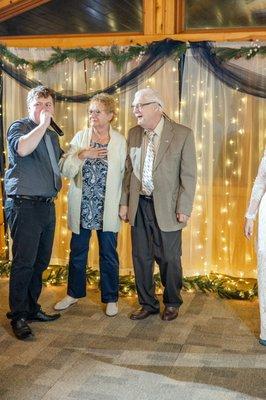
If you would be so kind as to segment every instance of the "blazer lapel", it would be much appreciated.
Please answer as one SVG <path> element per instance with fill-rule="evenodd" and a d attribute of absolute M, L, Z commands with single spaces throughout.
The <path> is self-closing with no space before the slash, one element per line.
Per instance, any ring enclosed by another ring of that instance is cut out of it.
<path fill-rule="evenodd" d="M 154 168 L 155 170 L 161 161 L 171 142 L 173 138 L 174 134 L 171 123 L 166 119 L 165 118 L 163 130 L 161 136 L 160 142 L 157 155 L 155 159 L 154 166 Z"/>

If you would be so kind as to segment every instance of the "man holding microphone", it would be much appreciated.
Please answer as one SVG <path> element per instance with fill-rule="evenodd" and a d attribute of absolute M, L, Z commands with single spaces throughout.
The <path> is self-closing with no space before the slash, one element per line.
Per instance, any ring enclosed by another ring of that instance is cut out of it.
<path fill-rule="evenodd" d="M 58 162 L 62 152 L 60 148 L 57 134 L 49 128 L 54 111 L 54 105 L 55 97 L 53 91 L 43 86 L 39 86 L 29 91 L 27 99 L 28 111 L 28 117 L 15 121 L 9 128 L 7 133 L 9 165 L 5 175 L 5 188 L 6 196 L 5 211 L 13 242 L 12 249 L 12 262 L 10 279 L 9 296 L 10 311 L 6 314 L 11 321 L 11 326 L 16 337 L 22 340 L 32 336 L 32 331 L 27 322 L 32 321 L 48 322 L 59 318 L 61 314 L 48 315 L 41 308 L 38 302 L 42 287 L 42 273 L 49 265 L 52 249 L 55 226 L 55 209 L 54 200 L 61 187 L 61 181 Z"/>

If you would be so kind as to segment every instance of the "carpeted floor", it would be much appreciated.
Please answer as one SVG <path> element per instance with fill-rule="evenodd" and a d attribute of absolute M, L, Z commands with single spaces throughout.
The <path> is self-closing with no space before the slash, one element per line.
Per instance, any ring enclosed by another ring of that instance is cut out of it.
<path fill-rule="evenodd" d="M 5 314 L 8 309 L 7 301 L 8 281 L 3 278 L 0 282 L 1 301 L 0 310 L 0 400 L 7 400 L 132 400 L 223 400 L 266 399 L 266 348 L 258 344 L 259 315 L 257 301 L 251 302 L 222 300 L 214 295 L 183 293 L 184 302 L 177 320 L 169 322 L 162 322 L 157 314 L 143 321 L 131 321 L 127 316 L 137 305 L 137 298 L 122 298 L 119 302 L 120 311 L 118 316 L 110 318 L 104 315 L 97 291 L 90 290 L 87 298 L 83 299 L 62 314 L 60 319 L 51 323 L 32 323 L 35 335 L 34 339 L 27 341 L 19 341 L 13 337 Z M 65 294 L 65 286 L 44 288 L 40 302 L 45 310 L 51 313 L 53 304 Z"/>

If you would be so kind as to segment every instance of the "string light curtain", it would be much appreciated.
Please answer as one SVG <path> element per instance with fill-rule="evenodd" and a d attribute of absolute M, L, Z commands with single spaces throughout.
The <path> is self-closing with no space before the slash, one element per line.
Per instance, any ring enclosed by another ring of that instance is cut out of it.
<path fill-rule="evenodd" d="M 259 98 L 241 93 L 226 86 L 202 65 L 195 61 L 189 49 L 186 54 L 185 66 L 183 73 L 183 81 L 181 105 L 181 122 L 191 127 L 195 132 L 197 152 L 198 170 L 198 181 L 193 216 L 188 228 L 184 233 L 183 239 L 184 245 L 184 257 L 186 261 L 186 270 L 191 275 L 197 273 L 208 273 L 212 271 L 240 277 L 256 277 L 256 258 L 253 241 L 249 242 L 243 237 L 243 228 L 244 216 L 252 185 L 257 172 L 258 165 L 264 150 L 266 141 L 266 122 L 265 99 Z M 265 73 L 265 58 L 257 56 L 251 60 L 239 60 L 234 62 L 238 65 L 261 74 Z M 240 47 L 240 43 L 234 45 Z"/>
<path fill-rule="evenodd" d="M 185 60 L 180 115 L 178 93 L 178 72 L 177 61 L 169 60 L 154 76 L 147 75 L 146 79 L 134 89 L 115 93 L 118 114 L 114 126 L 124 134 L 127 129 L 135 124 L 130 108 L 135 90 L 141 87 L 149 86 L 161 91 L 166 101 L 166 111 L 170 117 L 191 127 L 195 133 L 198 162 L 198 184 L 193 215 L 183 234 L 183 263 L 185 276 L 206 273 L 213 271 L 243 277 L 256 275 L 256 261 L 253 244 L 246 241 L 243 236 L 243 219 L 250 191 L 265 144 L 265 100 L 241 93 L 224 85 L 202 65 L 198 64 L 188 50 Z M 80 63 L 66 61 L 46 73 L 28 72 L 28 77 L 39 80 L 58 91 L 84 93 L 91 93 L 112 84 L 123 74 L 130 71 L 141 61 L 141 57 L 125 65 L 121 73 L 108 61 L 98 66 L 88 60 Z M 56 106 L 56 120 L 66 133 L 61 145 L 66 148 L 74 133 L 87 125 L 86 104 L 58 102 Z M 52 262 L 58 264 L 66 264 L 68 259 L 69 235 L 66 223 L 67 201 L 66 197 L 68 181 L 65 180 L 62 192 L 57 202 L 57 210 L 58 220 Z M 5 129 L 12 121 L 26 114 L 25 98 L 28 92 L 4 74 Z M 130 241 L 130 232 L 127 225 L 123 225 L 119 239 L 119 251 L 122 273 L 128 273 L 132 268 Z M 265 74 L 264 58 L 257 55 L 251 60 L 240 59 L 234 62 L 239 66 L 252 70 L 256 73 Z M 10 49 L 23 58 L 36 60 L 49 58 L 50 51 L 46 49 Z M 98 254 L 96 241 L 92 240 L 89 264 L 93 267 L 98 266 Z M 234 46 L 242 47 L 243 43 Z"/>
<path fill-rule="evenodd" d="M 141 62 L 141 56 L 123 66 L 123 70 L 119 72 L 111 62 L 104 62 L 99 66 L 88 60 L 80 63 L 69 61 L 57 65 L 45 73 L 28 71 L 26 77 L 38 80 L 59 92 L 90 93 L 101 90 L 117 81 L 124 74 L 129 72 Z M 177 120 L 179 114 L 178 61 L 169 59 L 153 76 L 148 75 L 133 89 L 121 92 L 118 89 L 115 95 L 117 115 L 113 124 L 115 128 L 125 135 L 127 130 L 135 124 L 135 119 L 132 113 L 131 106 L 135 92 L 140 88 L 147 87 L 152 87 L 160 91 L 164 97 L 168 115 Z M 56 104 L 55 120 L 65 132 L 65 136 L 60 141 L 62 146 L 66 151 L 74 133 L 87 127 L 87 103 L 68 103 L 61 101 Z M 57 211 L 57 224 L 52 259 L 52 264 L 66 265 L 68 261 L 70 233 L 67 228 L 67 200 L 68 180 L 64 178 L 64 186 L 56 203 Z M 4 121 L 4 132 L 13 121 L 23 116 L 27 113 L 25 100 L 28 92 L 14 80 L 3 73 L 4 85 L 4 97 L 3 102 L 5 106 Z M 123 224 L 119 237 L 118 246 L 122 274 L 132 271 L 130 232 L 128 224 Z M 47 59 L 52 52 L 47 49 L 11 49 L 11 51 L 23 58 L 34 60 Z M 97 241 L 94 236 L 91 245 L 89 260 L 89 265 L 95 269 L 98 265 L 98 252 Z M 156 65 L 153 70 L 156 71 Z"/>

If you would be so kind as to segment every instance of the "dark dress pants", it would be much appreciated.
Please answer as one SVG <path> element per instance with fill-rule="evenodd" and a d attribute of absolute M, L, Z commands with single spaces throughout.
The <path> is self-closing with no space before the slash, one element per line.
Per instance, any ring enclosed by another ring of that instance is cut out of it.
<path fill-rule="evenodd" d="M 114 302 L 118 301 L 119 275 L 119 264 L 118 255 L 116 250 L 117 244 L 117 233 L 97 230 L 97 234 L 99 246 L 100 264 L 100 276 L 101 300 L 103 303 Z M 69 272 L 68 279 L 68 288 L 67 292 L 69 296 L 76 298 L 86 297 L 86 270 L 90 239 L 92 231 L 91 230 L 80 227 L 80 233 L 78 234 L 72 233 L 70 248 Z"/>
<path fill-rule="evenodd" d="M 9 301 L 12 319 L 26 318 L 37 313 L 40 309 L 38 302 L 42 287 L 42 276 L 43 272 L 48 266 L 50 261 L 53 243 L 55 226 L 55 208 L 54 203 L 48 203 L 23 199 L 12 199 L 8 198 L 5 205 L 6 213 L 6 217 L 10 228 L 11 236 L 13 241 L 12 248 L 12 253 L 13 257 L 12 261 L 10 279 Z"/>
<path fill-rule="evenodd" d="M 159 302 L 155 294 L 155 285 L 153 276 L 154 270 L 154 260 L 159 266 L 161 281 L 164 287 L 163 300 L 165 306 L 179 307 L 182 303 L 181 291 L 182 285 L 181 248 L 181 230 L 169 232 L 161 231 L 158 225 L 154 209 L 153 200 L 140 195 L 138 208 L 134 225 L 131 230 L 132 238 L 132 251 L 136 285 L 140 305 L 145 309 L 149 311 L 159 311 Z"/>

